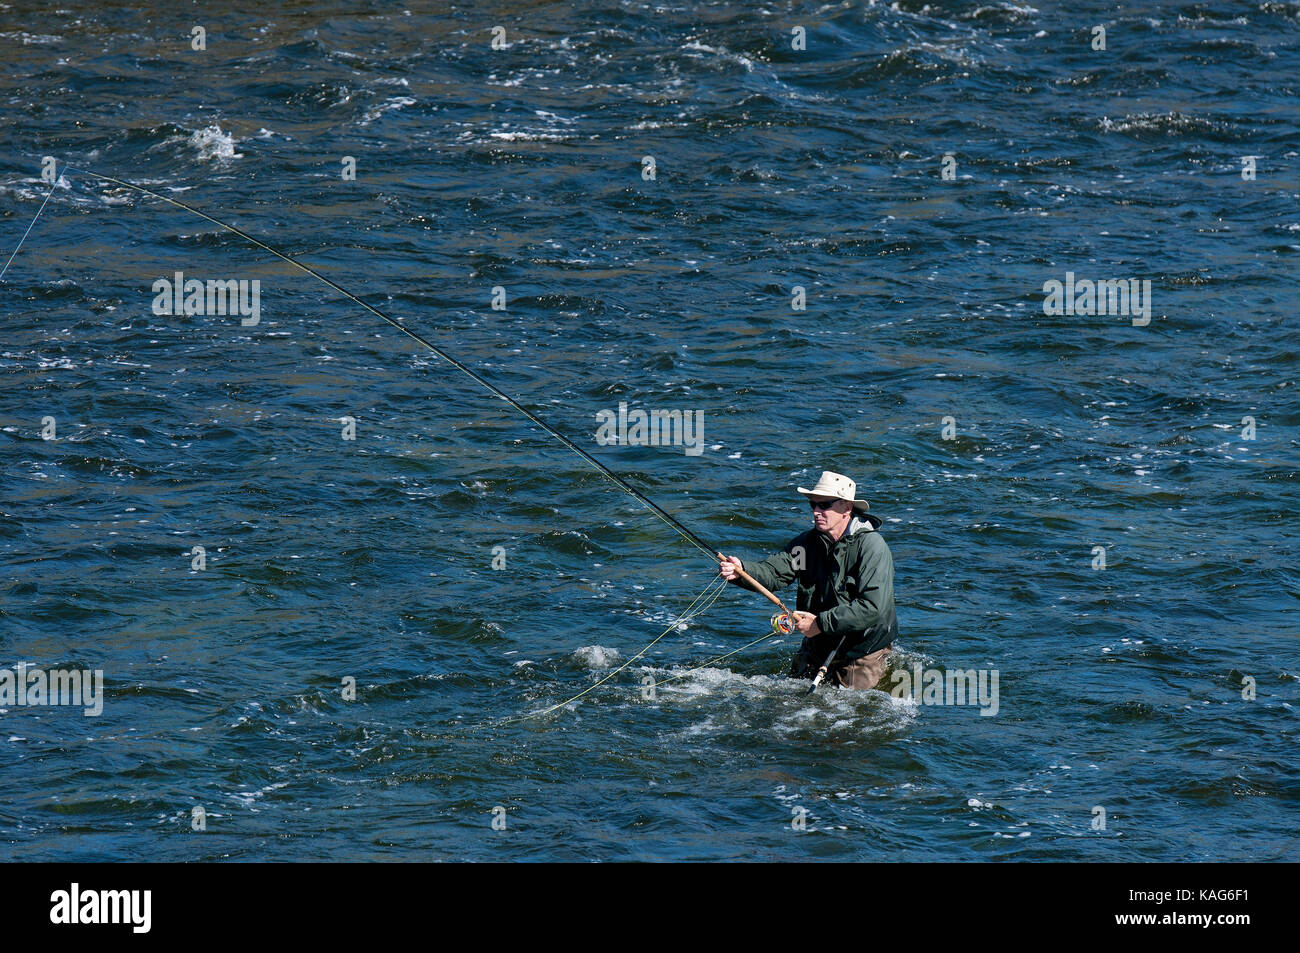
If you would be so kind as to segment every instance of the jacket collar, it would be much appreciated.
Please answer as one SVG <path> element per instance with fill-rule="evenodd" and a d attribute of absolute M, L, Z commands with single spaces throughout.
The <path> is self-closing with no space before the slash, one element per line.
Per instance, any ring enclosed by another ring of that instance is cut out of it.
<path fill-rule="evenodd" d="M 853 517 L 845 534 L 845 537 L 861 532 L 865 533 L 879 530 L 883 524 L 883 520 L 879 517 L 869 514 L 861 514 Z"/>
<path fill-rule="evenodd" d="M 824 532 L 814 529 L 813 533 L 821 542 L 828 552 L 832 551 L 840 546 L 848 543 L 853 536 L 860 534 L 865 535 L 878 530 L 883 523 L 881 518 L 868 514 L 854 516 L 843 534 L 837 540 L 833 540 Z"/>

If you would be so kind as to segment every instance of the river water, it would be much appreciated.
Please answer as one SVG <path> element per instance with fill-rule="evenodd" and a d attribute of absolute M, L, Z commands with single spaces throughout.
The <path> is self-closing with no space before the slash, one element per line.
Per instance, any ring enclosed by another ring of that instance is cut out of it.
<path fill-rule="evenodd" d="M 0 4 L 0 249 L 7 258 L 48 193 L 41 160 L 53 156 L 61 179 L 0 286 L 0 667 L 103 671 L 102 713 L 13 702 L 0 710 L 0 833 L 15 858 L 46 860 L 1297 860 L 1296 816 L 1298 356 L 1300 3 L 1094 3 L 653 3 L 346 4 L 328 1 L 291 10 L 214 4 L 215 13 L 81 2 Z M 318 281 L 198 216 L 92 177 L 122 177 L 199 208 L 304 262 L 453 355 L 557 426 L 715 546 L 750 561 L 779 548 L 809 523 L 798 487 L 828 468 L 858 479 L 897 562 L 898 672 L 997 672 L 996 706 L 803 686 L 782 678 L 796 640 L 771 639 L 709 665 L 767 630 L 770 606 L 738 589 L 570 706 L 539 716 L 637 655 L 710 583 L 710 561 L 567 449 L 429 351 Z M 258 315 L 157 314 L 154 282 L 187 278 L 259 282 Z M 621 406 L 698 420 L 694 445 L 599 445 L 597 416 Z M 1125 281 L 1129 311 L 1047 306 L 1049 282 Z"/>

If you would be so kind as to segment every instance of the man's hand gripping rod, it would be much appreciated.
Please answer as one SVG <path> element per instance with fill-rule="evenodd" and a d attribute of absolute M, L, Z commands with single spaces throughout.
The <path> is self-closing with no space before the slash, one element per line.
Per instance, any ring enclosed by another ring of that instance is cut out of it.
<path fill-rule="evenodd" d="M 735 566 L 736 575 L 755 591 L 783 610 L 772 617 L 772 625 L 774 632 L 787 635 L 792 633 L 795 628 L 793 614 L 775 594 L 758 582 L 740 566 Z M 720 562 L 729 561 L 719 552 L 717 555 Z"/>

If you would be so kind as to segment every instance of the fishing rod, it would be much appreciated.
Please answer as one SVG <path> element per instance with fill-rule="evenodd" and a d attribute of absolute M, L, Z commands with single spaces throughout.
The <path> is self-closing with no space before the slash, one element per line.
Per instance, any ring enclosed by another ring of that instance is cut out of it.
<path fill-rule="evenodd" d="M 174 199 L 143 186 L 104 174 L 68 166 L 65 171 L 78 172 L 149 196 L 196 215 L 234 234 L 320 281 L 417 342 L 469 377 L 551 435 L 601 473 L 618 487 L 636 499 L 689 542 L 712 558 L 718 552 L 665 510 L 568 437 L 478 373 L 418 333 L 361 299 L 311 267 L 282 252 L 242 230 L 179 200 Z"/>
<path fill-rule="evenodd" d="M 780 608 L 781 612 L 774 615 L 771 620 L 773 632 L 785 635 L 791 634 L 795 627 L 793 614 L 785 605 L 782 600 L 761 584 L 739 566 L 735 566 L 735 572 L 748 586 Z M 720 561 L 724 558 L 720 552 L 716 555 Z"/>
<path fill-rule="evenodd" d="M 683 538 L 712 559 L 723 560 L 723 556 L 717 548 L 709 545 L 677 519 L 564 434 L 481 375 L 418 333 L 361 299 L 318 271 L 242 230 L 192 206 L 135 183 L 89 170 L 75 168 L 69 165 L 64 171 L 84 174 L 151 197 L 186 211 L 230 232 L 318 280 L 417 342 L 499 398 L 572 451 L 622 490 L 630 495 Z M 773 630 L 788 634 L 794 630 L 793 614 L 781 600 L 742 569 L 737 568 L 737 574 L 755 590 L 782 610 L 772 618 Z"/>

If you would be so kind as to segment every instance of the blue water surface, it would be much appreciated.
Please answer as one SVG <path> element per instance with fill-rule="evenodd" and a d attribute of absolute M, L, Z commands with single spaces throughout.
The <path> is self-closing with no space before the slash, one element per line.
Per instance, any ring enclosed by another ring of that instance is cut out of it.
<path fill-rule="evenodd" d="M 0 8 L 0 249 L 7 258 L 47 195 L 41 159 L 52 155 L 62 177 L 0 286 L 0 665 L 102 670 L 103 711 L 12 704 L 0 711 L 0 838 L 22 860 L 1296 860 L 1297 551 L 1300 3 L 901 2 L 361 4 L 159 6 L 17 1 Z M 809 522 L 798 487 L 830 468 L 858 479 L 897 561 L 897 671 L 997 670 L 998 711 L 830 688 L 810 697 L 783 676 L 797 639 L 771 639 L 707 665 L 765 632 L 772 607 L 737 588 L 633 660 L 709 584 L 715 565 L 579 457 L 438 356 L 329 287 L 214 223 L 89 174 L 118 176 L 214 215 L 305 263 L 463 362 L 565 432 L 715 547 L 752 561 L 783 545 Z M 260 282 L 260 318 L 154 313 L 154 281 L 175 276 Z M 700 447 L 597 445 L 597 414 L 620 407 L 700 414 Z M 1044 284 L 1067 279 L 1150 282 L 1149 314 L 1046 314 Z M 630 661 L 625 669 L 568 707 L 539 715 Z"/>

